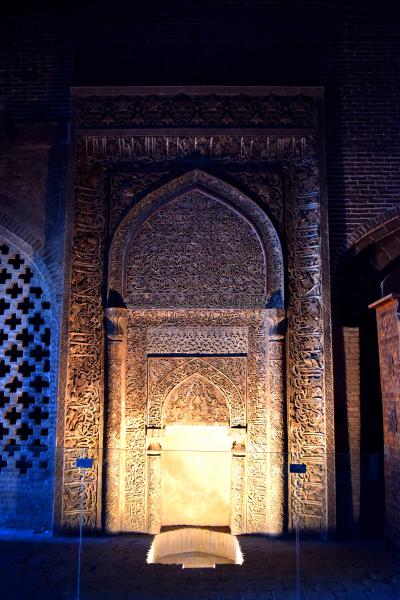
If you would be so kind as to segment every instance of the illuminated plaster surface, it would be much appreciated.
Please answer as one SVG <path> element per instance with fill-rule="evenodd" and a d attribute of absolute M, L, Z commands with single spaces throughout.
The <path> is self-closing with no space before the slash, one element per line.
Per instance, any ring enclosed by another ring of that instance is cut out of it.
<path fill-rule="evenodd" d="M 211 568 L 218 564 L 232 564 L 241 565 L 245 561 L 237 538 L 230 534 L 203 528 L 180 528 L 170 531 L 163 532 L 155 536 L 148 553 L 147 563 L 182 564 L 183 568 Z"/>
<path fill-rule="evenodd" d="M 174 426 L 166 426 L 162 457 L 162 525 L 205 525 L 218 526 L 229 525 L 230 515 L 231 453 L 232 440 L 229 434 L 229 426 L 198 426 L 194 425 Z"/>

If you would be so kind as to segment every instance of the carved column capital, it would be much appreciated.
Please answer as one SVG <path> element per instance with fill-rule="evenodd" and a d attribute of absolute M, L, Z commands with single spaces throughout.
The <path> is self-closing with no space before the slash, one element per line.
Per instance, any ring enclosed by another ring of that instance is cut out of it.
<path fill-rule="evenodd" d="M 286 329 L 286 314 L 285 310 L 281 309 L 272 309 L 267 311 L 267 321 L 269 328 L 268 335 L 270 339 L 274 339 L 279 340 L 284 338 Z"/>
<path fill-rule="evenodd" d="M 126 335 L 127 327 L 127 309 L 119 307 L 117 308 L 109 308 L 105 309 L 105 324 L 107 339 L 110 341 L 122 341 Z"/>

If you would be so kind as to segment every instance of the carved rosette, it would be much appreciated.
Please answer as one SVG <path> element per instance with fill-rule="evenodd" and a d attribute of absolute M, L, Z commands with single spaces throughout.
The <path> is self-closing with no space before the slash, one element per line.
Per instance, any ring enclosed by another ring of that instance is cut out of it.
<path fill-rule="evenodd" d="M 307 464 L 307 473 L 303 475 L 292 475 L 289 483 L 291 524 L 293 528 L 297 494 L 297 478 L 301 477 L 300 486 L 300 521 L 303 528 L 324 533 L 328 530 L 327 493 L 327 450 L 326 399 L 324 375 L 325 363 L 324 314 L 323 303 L 321 247 L 321 214 L 319 194 L 319 177 L 317 164 L 312 161 L 289 170 L 290 192 L 287 205 L 287 225 L 289 283 L 287 375 L 289 436 L 289 460 Z"/>
<path fill-rule="evenodd" d="M 123 486 L 125 454 L 125 389 L 126 349 L 127 311 L 123 308 L 110 308 L 105 310 L 105 320 L 107 340 L 107 401 L 106 424 L 106 475 L 105 498 L 105 527 L 107 532 L 117 532 L 122 530 L 123 506 Z"/>

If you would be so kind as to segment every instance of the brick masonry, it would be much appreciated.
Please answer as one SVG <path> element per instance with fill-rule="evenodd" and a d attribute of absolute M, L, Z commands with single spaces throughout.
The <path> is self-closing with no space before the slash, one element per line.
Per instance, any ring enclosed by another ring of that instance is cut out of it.
<path fill-rule="evenodd" d="M 35 8 L 19 16 L 8 9 L 1 49 L 0 83 L 6 118 L 12 122 L 52 121 L 66 123 L 69 118 L 69 89 L 70 85 L 157 84 L 306 84 L 323 85 L 326 90 L 328 189 L 330 205 L 330 235 L 333 270 L 360 227 L 367 231 L 369 222 L 386 211 L 399 207 L 400 162 L 399 109 L 399 79 L 398 74 L 400 11 L 393 8 L 390 2 L 347 2 L 304 0 L 300 3 L 256 0 L 207 1 L 194 9 L 188 4 L 175 1 L 171 3 L 143 2 L 98 5 L 94 19 L 93 7 L 78 6 L 53 9 Z M 14 186 L 14 204 L 23 203 L 24 187 Z M 37 164 L 26 172 L 29 182 L 36 181 Z"/>

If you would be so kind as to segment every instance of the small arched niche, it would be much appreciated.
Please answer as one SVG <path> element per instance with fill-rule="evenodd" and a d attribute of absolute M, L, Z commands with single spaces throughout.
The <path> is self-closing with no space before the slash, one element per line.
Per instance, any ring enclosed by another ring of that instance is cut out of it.
<path fill-rule="evenodd" d="M 163 439 L 162 474 L 162 526 L 168 526 L 180 524 L 202 526 L 228 526 L 230 521 L 231 461 L 230 411 L 223 391 L 206 378 L 196 373 L 185 379 L 170 392 L 163 405 L 162 411 L 164 428 Z"/>

